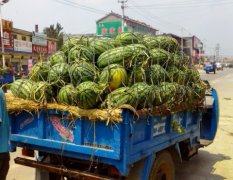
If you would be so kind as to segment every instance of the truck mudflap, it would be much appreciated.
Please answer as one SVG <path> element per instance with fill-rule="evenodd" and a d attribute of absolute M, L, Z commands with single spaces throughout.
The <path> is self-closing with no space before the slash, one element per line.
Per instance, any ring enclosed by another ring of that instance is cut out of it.
<path fill-rule="evenodd" d="M 75 170 L 65 168 L 60 166 L 47 163 L 36 161 L 25 158 L 18 157 L 14 159 L 15 163 L 18 164 L 31 167 L 49 172 L 54 173 L 56 173 L 65 177 L 71 178 L 73 177 L 77 177 L 81 179 L 83 179 L 90 180 L 88 179 L 95 180 L 113 180 L 113 178 L 106 177 L 101 175 L 93 174 L 94 173 L 80 171 L 75 169 Z"/>
<path fill-rule="evenodd" d="M 200 143 L 204 146 L 206 146 L 213 142 L 214 139 L 216 135 L 217 130 L 219 121 L 219 102 L 217 92 L 213 87 L 210 92 L 206 94 L 206 99 L 205 112 L 203 113 L 200 130 L 200 139 L 201 137 Z"/>

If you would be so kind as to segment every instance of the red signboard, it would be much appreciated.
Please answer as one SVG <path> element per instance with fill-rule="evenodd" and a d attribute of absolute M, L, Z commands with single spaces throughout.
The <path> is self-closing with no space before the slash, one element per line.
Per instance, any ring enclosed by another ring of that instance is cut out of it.
<path fill-rule="evenodd" d="M 7 50 L 13 50 L 13 39 L 12 32 L 8 30 L 3 30 L 3 40 L 4 48 Z M 2 47 L 2 43 L 0 39 L 0 47 Z M 0 33 L 0 37 L 1 39 L 1 35 Z"/>
<path fill-rule="evenodd" d="M 47 46 L 34 45 L 33 43 L 32 48 L 32 52 L 38 54 L 47 54 L 48 48 L 47 50 Z"/>
<path fill-rule="evenodd" d="M 48 41 L 48 54 L 52 54 L 56 52 L 57 50 L 57 43 L 53 41 Z"/>

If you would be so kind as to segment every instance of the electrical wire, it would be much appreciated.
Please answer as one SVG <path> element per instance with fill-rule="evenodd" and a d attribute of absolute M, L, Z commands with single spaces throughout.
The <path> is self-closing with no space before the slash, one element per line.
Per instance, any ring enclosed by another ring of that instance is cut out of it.
<path fill-rule="evenodd" d="M 137 8 L 135 9 L 134 10 L 134 11 L 141 15 L 143 17 L 149 20 L 155 22 L 153 23 L 159 24 L 164 27 L 166 28 L 164 29 L 168 29 L 170 28 L 169 24 L 173 26 L 173 27 L 175 26 L 183 31 L 185 31 L 189 33 L 190 35 L 190 33 L 187 29 L 180 25 L 174 24 L 176 23 L 170 22 L 168 21 L 163 19 L 160 17 L 153 15 L 148 11 L 143 11 Z M 132 0 L 130 2 L 130 4 L 134 5 L 135 4 L 136 6 L 136 3 Z M 150 16 L 146 16 L 145 13 L 149 15 Z M 183 36 L 182 32 L 181 35 Z"/>
<path fill-rule="evenodd" d="M 61 4 L 76 8 L 84 10 L 92 13 L 99 14 L 104 15 L 102 14 L 107 14 L 107 12 L 102 10 L 97 9 L 90 7 L 80 4 L 77 3 L 72 1 L 66 0 L 52 0 L 54 1 Z"/>
<path fill-rule="evenodd" d="M 233 1 L 231 0 L 220 0 L 218 1 L 203 1 L 199 2 L 195 1 L 195 2 L 193 1 L 184 3 L 168 3 L 170 4 L 161 3 L 163 4 L 159 3 L 155 4 L 139 5 L 129 6 L 129 8 L 133 8 L 148 9 L 155 9 L 172 8 L 188 8 L 199 7 L 210 6 L 208 7 L 224 5 L 229 5 L 233 4 Z"/>

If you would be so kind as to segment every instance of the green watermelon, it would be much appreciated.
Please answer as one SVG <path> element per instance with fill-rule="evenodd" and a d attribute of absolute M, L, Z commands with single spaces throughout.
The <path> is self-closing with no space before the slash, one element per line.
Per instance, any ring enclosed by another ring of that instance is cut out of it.
<path fill-rule="evenodd" d="M 70 66 L 68 64 L 64 63 L 60 63 L 53 65 L 49 72 L 48 77 L 48 82 L 52 84 L 52 85 L 63 86 L 68 83 L 70 82 L 69 71 Z"/>
<path fill-rule="evenodd" d="M 57 96 L 57 99 L 58 103 L 68 105 L 74 105 L 78 102 L 76 102 L 77 91 L 75 87 L 71 84 L 69 84 L 61 88 Z"/>
<path fill-rule="evenodd" d="M 88 62 L 82 61 L 81 62 L 73 63 L 70 68 L 70 74 L 71 82 L 76 86 L 81 83 L 87 81 L 94 81 L 98 79 L 98 77 L 99 73 L 97 68 L 92 64 Z"/>
<path fill-rule="evenodd" d="M 33 81 L 26 79 L 19 79 L 15 81 L 11 84 L 11 85 L 10 89 L 13 95 L 20 98 L 26 99 L 30 99 L 31 97 L 32 88 L 34 83 Z"/>
<path fill-rule="evenodd" d="M 169 82 L 170 80 L 170 79 L 166 71 L 162 66 L 155 64 L 151 66 L 148 71 L 146 76 L 147 78 L 147 82 L 150 84 L 158 85 L 159 84 L 162 82 Z"/>
<path fill-rule="evenodd" d="M 102 92 L 99 87 L 98 84 L 95 83 L 90 81 L 87 81 L 80 84 L 76 87 L 77 91 L 77 104 L 80 108 L 84 109 L 88 109 L 95 108 L 97 107 L 99 102 L 100 102 L 100 97 Z"/>
<path fill-rule="evenodd" d="M 138 44 L 142 41 L 141 37 L 136 35 L 135 33 L 131 32 L 124 32 L 122 33 L 117 35 L 115 39 L 115 42 L 116 46 L 123 46 L 131 44 Z"/>
<path fill-rule="evenodd" d="M 54 64 L 66 63 L 67 62 L 66 57 L 64 53 L 65 52 L 59 51 L 49 57 L 49 61 L 51 66 L 56 65 Z"/>
<path fill-rule="evenodd" d="M 32 68 L 32 70 L 29 74 L 29 79 L 35 81 L 46 81 L 47 79 L 50 68 L 49 64 L 47 63 L 49 62 L 38 62 L 40 63 L 36 63 Z"/>
<path fill-rule="evenodd" d="M 34 83 L 32 87 L 31 96 L 31 100 L 34 100 L 35 102 L 44 103 L 50 102 L 52 100 L 53 94 L 52 86 L 47 82 L 40 81 L 35 83 Z"/>
<path fill-rule="evenodd" d="M 121 106 L 121 105 L 128 104 L 131 102 L 133 102 L 134 97 L 129 93 L 129 89 L 131 89 L 128 87 L 121 87 L 117 89 L 108 94 L 105 100 L 101 105 L 102 108 L 117 108 Z"/>
<path fill-rule="evenodd" d="M 93 52 L 91 48 L 83 45 L 75 45 L 77 46 L 73 46 L 70 50 L 68 54 L 68 63 L 70 64 L 74 62 L 77 62 L 85 60 L 90 62 L 94 62 L 95 61 L 95 57 Z"/>

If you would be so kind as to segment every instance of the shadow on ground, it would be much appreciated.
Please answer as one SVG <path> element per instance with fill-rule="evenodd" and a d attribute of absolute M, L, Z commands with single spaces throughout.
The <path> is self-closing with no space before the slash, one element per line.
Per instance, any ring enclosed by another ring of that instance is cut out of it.
<path fill-rule="evenodd" d="M 215 170 L 214 166 L 216 163 L 217 162 L 225 160 L 230 160 L 231 158 L 222 154 L 212 154 L 208 152 L 200 149 L 198 155 L 194 157 L 188 161 L 183 161 L 183 163 L 179 164 L 176 165 L 176 180 L 220 180 L 227 179 L 222 176 L 213 174 L 214 170 Z"/>

